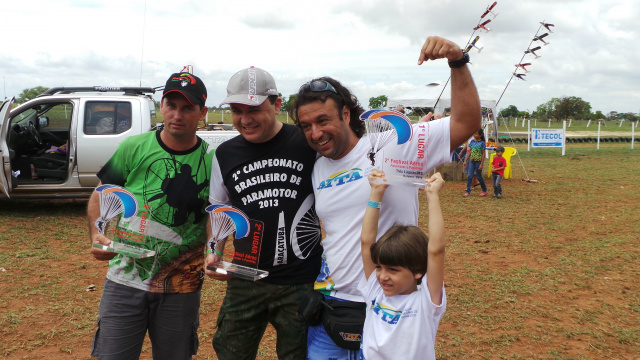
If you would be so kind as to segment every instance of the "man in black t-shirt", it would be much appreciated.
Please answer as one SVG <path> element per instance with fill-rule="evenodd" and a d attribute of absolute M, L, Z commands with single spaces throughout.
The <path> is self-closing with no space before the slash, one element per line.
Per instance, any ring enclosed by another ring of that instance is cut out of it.
<path fill-rule="evenodd" d="M 217 149 L 213 160 L 209 199 L 212 204 L 228 204 L 244 212 L 250 220 L 251 229 L 247 238 L 234 240 L 234 244 L 251 241 L 256 233 L 262 233 L 262 242 L 257 265 L 259 269 L 269 271 L 268 277 L 255 282 L 219 274 L 207 269 L 206 274 L 214 279 L 228 281 L 227 290 L 217 321 L 217 330 L 212 343 L 219 359 L 242 358 L 254 358 L 268 322 L 277 330 L 277 351 L 279 359 L 306 359 L 307 326 L 296 314 L 299 296 L 311 289 L 320 269 L 322 249 L 320 245 L 321 231 L 318 219 L 315 213 L 311 174 L 317 153 L 309 147 L 302 133 L 294 126 L 278 122 L 276 116 L 280 110 L 281 104 L 273 77 L 262 69 L 251 67 L 235 73 L 228 83 L 226 103 L 230 105 L 234 125 L 241 135 L 221 144 Z M 208 265 L 219 261 L 224 250 L 224 241 L 220 241 L 206 259 Z"/>

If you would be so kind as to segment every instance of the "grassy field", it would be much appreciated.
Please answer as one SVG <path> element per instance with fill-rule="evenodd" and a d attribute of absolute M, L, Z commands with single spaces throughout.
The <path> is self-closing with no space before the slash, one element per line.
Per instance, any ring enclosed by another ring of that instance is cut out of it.
<path fill-rule="evenodd" d="M 463 198 L 464 182 L 447 181 L 442 197 L 447 232 L 446 285 L 448 308 L 438 331 L 436 350 L 439 359 L 640 359 L 640 198 L 637 191 L 640 174 L 640 149 L 630 149 L 630 144 L 603 144 L 598 151 L 593 144 L 571 144 L 563 158 L 559 149 L 526 150 L 526 146 L 517 144 L 520 157 L 512 158 L 514 177 L 503 181 L 504 199 L 479 198 L 477 187 L 469 198 Z M 90 255 L 84 201 L 64 200 L 0 200 L 0 357 L 11 359 L 88 359 L 107 263 L 94 260 Z M 203 288 L 199 353 L 194 359 L 217 359 L 210 344 L 218 311 L 225 289 L 224 284 L 206 280 Z M 259 359 L 275 359 L 275 333 L 269 328 L 260 350 Z M 150 359 L 151 350 L 148 341 L 144 346 L 142 359 Z M 536 183 L 522 182 L 523 168 Z M 425 228 L 427 220 L 425 206 L 420 221 Z M 87 291 L 92 284 L 96 291 Z"/>

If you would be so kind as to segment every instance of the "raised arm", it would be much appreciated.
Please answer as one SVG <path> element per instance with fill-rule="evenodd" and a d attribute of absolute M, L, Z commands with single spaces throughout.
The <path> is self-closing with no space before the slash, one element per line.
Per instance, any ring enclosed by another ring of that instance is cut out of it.
<path fill-rule="evenodd" d="M 428 247 L 427 284 L 432 302 L 437 305 L 442 304 L 442 290 L 444 278 L 445 240 L 444 220 L 440 205 L 439 193 L 444 185 L 444 181 L 440 173 L 436 173 L 425 181 L 431 185 L 425 188 L 428 205 L 428 234 L 429 238 Z"/>
<path fill-rule="evenodd" d="M 452 112 L 450 124 L 450 151 L 454 150 L 465 141 L 476 131 L 481 128 L 481 111 L 480 102 L 477 90 L 467 64 L 460 67 L 451 69 L 451 106 Z M 435 36 L 430 36 L 426 40 L 422 48 L 418 61 L 418 66 L 425 61 L 446 58 L 450 62 L 462 59 L 463 55 L 462 49 L 456 44 L 443 38 Z"/>
<path fill-rule="evenodd" d="M 378 230 L 378 224 L 380 208 L 379 207 L 375 207 L 376 203 L 380 204 L 383 198 L 385 190 L 388 185 L 374 182 L 375 178 L 382 178 L 385 174 L 381 171 L 373 169 L 369 177 L 371 191 L 368 204 L 367 205 L 363 221 L 361 236 L 361 247 L 362 259 L 366 278 L 368 279 L 371 274 L 375 269 L 375 265 L 371 258 L 371 254 L 370 247 L 376 242 Z"/>

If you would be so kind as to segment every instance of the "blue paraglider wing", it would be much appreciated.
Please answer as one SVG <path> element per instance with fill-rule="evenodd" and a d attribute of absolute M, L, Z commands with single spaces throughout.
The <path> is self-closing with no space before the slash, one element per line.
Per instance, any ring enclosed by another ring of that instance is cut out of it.
<path fill-rule="evenodd" d="M 383 119 L 389 122 L 393 127 L 397 135 L 397 145 L 403 144 L 410 140 L 411 140 L 413 131 L 410 121 L 405 115 L 395 111 L 389 110 L 368 110 L 361 115 L 360 119 L 364 121 L 368 120 Z"/>
<path fill-rule="evenodd" d="M 249 235 L 250 227 L 250 223 L 248 217 L 240 210 L 231 206 L 218 204 L 214 204 L 209 206 L 204 210 L 212 214 L 223 214 L 227 216 L 232 220 L 235 230 L 235 239 L 243 238 Z"/>
<path fill-rule="evenodd" d="M 109 194 L 118 198 L 119 198 L 122 204 L 122 216 L 125 218 L 129 218 L 137 214 L 138 208 L 137 201 L 135 197 L 131 192 L 124 188 L 116 185 L 105 184 L 96 188 L 96 191 L 101 192 L 104 194 Z"/>

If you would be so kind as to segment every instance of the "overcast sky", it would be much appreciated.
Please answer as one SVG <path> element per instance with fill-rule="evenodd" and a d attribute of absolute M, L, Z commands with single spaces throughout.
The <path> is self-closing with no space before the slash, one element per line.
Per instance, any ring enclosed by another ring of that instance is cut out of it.
<path fill-rule="evenodd" d="M 162 86 L 169 75 L 189 63 L 206 84 L 209 95 L 207 106 L 218 106 L 225 96 L 227 81 L 236 71 L 252 65 L 267 70 L 275 77 L 279 90 L 285 97 L 297 92 L 300 85 L 314 77 L 332 76 L 350 88 L 367 108 L 371 96 L 386 95 L 391 98 L 429 83 L 448 80 L 449 70 L 444 60 L 417 65 L 419 50 L 428 35 L 437 35 L 450 39 L 462 47 L 467 44 L 490 0 L 333 0 L 315 1 L 285 0 L 274 1 L 132 0 L 39 0 L 6 2 L 2 5 L 0 65 L 0 97 L 18 96 L 23 89 L 39 86 Z M 534 35 L 547 32 L 539 27 L 542 20 L 555 25 L 546 40 L 550 43 L 537 52 L 539 59 L 526 55 L 523 62 L 532 63 L 524 81 L 513 78 L 499 104 L 500 109 L 514 104 L 520 110 L 531 110 L 554 97 L 577 96 L 591 103 L 593 111 L 640 112 L 640 78 L 638 50 L 640 2 L 636 0 L 532 0 L 528 1 L 502 0 L 493 10 L 499 14 L 495 19 L 489 14 L 491 32 L 476 31 L 482 51 L 471 50 L 471 70 L 481 97 L 498 100 Z M 537 40 L 531 47 L 543 44 Z"/>

